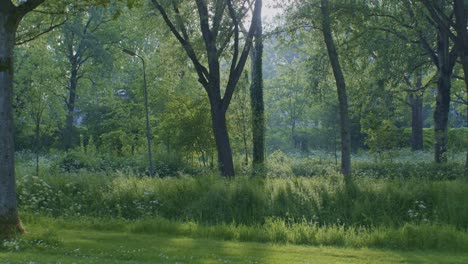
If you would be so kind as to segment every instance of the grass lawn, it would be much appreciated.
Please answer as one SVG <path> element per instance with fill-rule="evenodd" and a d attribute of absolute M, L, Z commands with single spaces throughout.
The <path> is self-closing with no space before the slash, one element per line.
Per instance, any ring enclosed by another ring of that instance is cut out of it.
<path fill-rule="evenodd" d="M 372 249 L 360 249 L 325 247 L 319 247 L 225 241 L 172 236 L 167 234 L 134 234 L 125 230 L 117 230 L 107 231 L 91 229 L 86 227 L 80 229 L 77 225 L 60 227 L 54 223 L 48 225 L 42 221 L 27 224 L 29 233 L 21 238 L 3 245 L 3 250 L 0 254 L 0 263 L 468 263 L 468 253 L 456 252 L 410 251 L 395 251 Z"/>

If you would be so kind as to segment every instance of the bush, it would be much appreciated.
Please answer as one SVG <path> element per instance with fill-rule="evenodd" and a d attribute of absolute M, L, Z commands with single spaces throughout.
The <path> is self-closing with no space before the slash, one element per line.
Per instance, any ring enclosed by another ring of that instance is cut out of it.
<path fill-rule="evenodd" d="M 353 174 L 357 177 L 387 178 L 393 179 L 412 178 L 431 179 L 435 180 L 446 179 L 454 179 L 463 176 L 464 172 L 463 164 L 455 162 L 451 162 L 442 164 L 422 162 L 416 163 L 404 163 L 382 162 L 353 162 Z"/>
<path fill-rule="evenodd" d="M 281 151 L 277 150 L 270 155 L 267 160 L 267 176 L 270 177 L 281 177 L 285 178 L 289 177 L 293 175 L 291 166 L 292 164 L 292 160 L 285 154 Z"/>
<path fill-rule="evenodd" d="M 69 173 L 76 173 L 84 171 L 93 172 L 105 172 L 112 173 L 118 171 L 123 171 L 131 174 L 142 175 L 149 175 L 147 154 L 137 154 L 130 156 L 121 156 L 119 157 L 113 156 L 107 153 L 87 152 L 81 149 L 74 149 L 76 150 L 71 150 L 55 160 L 53 166 L 52 166 L 56 173 L 64 172 Z M 198 173 L 195 169 L 191 168 L 183 162 L 181 158 L 174 154 L 166 155 L 159 154 L 154 157 L 153 165 L 157 176 L 175 176 L 188 173 L 194 174 Z"/>

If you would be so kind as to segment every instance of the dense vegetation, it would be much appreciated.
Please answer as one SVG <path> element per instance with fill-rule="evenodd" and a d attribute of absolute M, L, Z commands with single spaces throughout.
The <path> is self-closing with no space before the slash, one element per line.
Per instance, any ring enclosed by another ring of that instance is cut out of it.
<path fill-rule="evenodd" d="M 468 250 L 468 5 L 463 0 L 379 1 L 302 0 L 276 1 L 276 10 L 270 1 L 253 0 L 179 1 L 172 0 L 116 1 L 0 0 L 0 238 L 4 238 L 0 250 L 15 252 L 17 247 L 60 251 L 60 240 L 56 234 L 43 232 L 41 225 L 50 221 L 51 227 L 69 232 L 74 229 L 120 232 L 140 238 L 148 234 L 228 240 L 334 246 L 382 248 L 395 250 L 426 249 L 460 252 Z M 16 235 L 24 231 L 19 218 L 42 234 Z"/>
<path fill-rule="evenodd" d="M 153 178 L 139 176 L 130 170 L 114 172 L 99 172 L 82 169 L 70 172 L 63 171 L 58 165 L 62 160 L 56 157 L 43 157 L 42 162 L 46 165 L 42 177 L 32 176 L 34 171 L 33 162 L 24 152 L 20 157 L 18 192 L 20 207 L 26 215 L 47 216 L 73 222 L 77 219 L 94 219 L 97 228 L 123 228 L 127 225 L 135 233 L 162 233 L 247 241 L 272 242 L 320 245 L 409 249 L 437 249 L 466 250 L 468 246 L 466 230 L 468 217 L 467 182 L 463 175 L 463 162 L 456 162 L 443 166 L 422 162 L 414 164 L 398 160 L 391 162 L 376 162 L 366 156 L 353 165 L 356 169 L 353 178 L 354 186 L 347 186 L 340 175 L 338 167 L 333 161 L 314 158 L 293 159 L 278 152 L 268 157 L 272 164 L 267 171 L 268 179 L 239 177 L 234 180 L 224 180 L 214 175 L 190 176 L 181 171 L 177 177 Z"/>

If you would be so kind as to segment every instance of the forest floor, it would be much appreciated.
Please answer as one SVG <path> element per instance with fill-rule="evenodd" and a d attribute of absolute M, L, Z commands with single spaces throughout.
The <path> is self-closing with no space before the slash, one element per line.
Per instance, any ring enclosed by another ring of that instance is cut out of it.
<path fill-rule="evenodd" d="M 192 238 L 165 234 L 134 234 L 125 230 L 98 230 L 79 225 L 63 226 L 56 225 L 55 220 L 50 218 L 51 225 L 44 224 L 45 221 L 27 224 L 28 233 L 13 240 L 3 242 L 0 253 L 0 263 L 120 263 L 468 263 L 468 253 L 444 251 L 398 251 L 364 248 L 358 249 L 352 248 L 299 246 L 295 245 L 242 242 Z"/>

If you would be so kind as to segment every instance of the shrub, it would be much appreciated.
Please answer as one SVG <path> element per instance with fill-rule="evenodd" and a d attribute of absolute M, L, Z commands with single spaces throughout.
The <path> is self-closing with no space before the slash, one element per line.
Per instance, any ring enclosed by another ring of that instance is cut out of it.
<path fill-rule="evenodd" d="M 292 164 L 292 160 L 280 150 L 277 150 L 270 155 L 267 160 L 267 176 L 270 177 L 282 177 L 284 178 L 289 177 L 293 175 L 291 166 Z"/>

